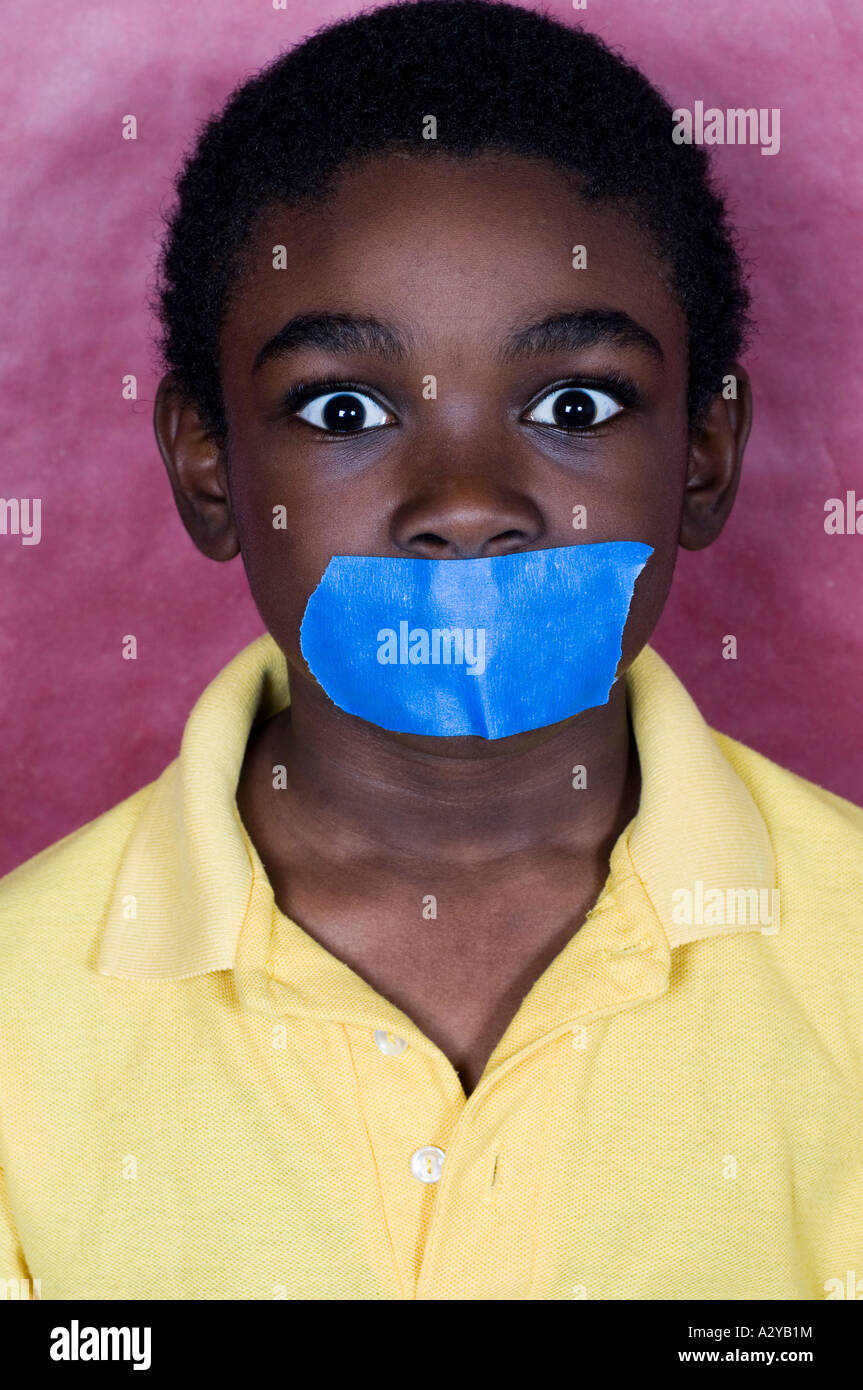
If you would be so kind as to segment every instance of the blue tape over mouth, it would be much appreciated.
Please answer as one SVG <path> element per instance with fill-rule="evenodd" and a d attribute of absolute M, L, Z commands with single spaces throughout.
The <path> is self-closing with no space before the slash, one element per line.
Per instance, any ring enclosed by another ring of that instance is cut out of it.
<path fill-rule="evenodd" d="M 446 737 L 472 734 L 492 741 L 551 724 L 607 702 L 621 657 L 622 639 L 636 580 L 653 552 L 651 546 L 635 541 L 607 541 L 463 560 L 435 560 L 365 556 L 333 556 L 307 604 L 300 631 L 301 650 L 312 674 L 337 707 L 390 731 Z"/>

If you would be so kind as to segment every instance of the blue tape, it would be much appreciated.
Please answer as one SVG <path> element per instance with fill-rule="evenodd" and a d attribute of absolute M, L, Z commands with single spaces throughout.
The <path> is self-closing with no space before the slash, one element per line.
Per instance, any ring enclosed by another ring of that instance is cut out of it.
<path fill-rule="evenodd" d="M 636 580 L 653 551 L 649 545 L 630 541 L 610 541 L 463 560 L 435 560 L 362 556 L 333 556 L 308 602 L 301 626 L 301 650 L 313 676 L 338 708 L 390 731 L 437 736 L 474 735 L 494 740 L 555 723 L 608 700 L 620 658 L 622 638 Z"/>

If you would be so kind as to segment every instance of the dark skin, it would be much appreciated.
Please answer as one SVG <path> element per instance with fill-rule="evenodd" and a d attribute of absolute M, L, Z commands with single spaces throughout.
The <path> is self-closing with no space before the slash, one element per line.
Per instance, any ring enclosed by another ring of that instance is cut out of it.
<path fill-rule="evenodd" d="M 414 1020 L 450 1059 L 469 1095 L 528 990 L 579 928 L 605 882 L 612 845 L 638 809 L 641 777 L 621 679 L 606 703 L 557 724 L 498 741 L 394 734 L 339 710 L 316 683 L 300 654 L 299 629 L 306 603 L 333 554 L 466 558 L 613 539 L 646 541 L 655 550 L 635 587 L 618 674 L 622 676 L 653 632 L 668 593 L 678 545 L 698 550 L 716 539 L 731 509 L 752 416 L 748 378 L 736 363 L 737 400 L 714 399 L 702 429 L 689 431 L 685 321 L 664 268 L 633 222 L 610 206 L 584 203 L 567 174 L 544 160 L 488 153 L 469 160 L 381 153 L 342 170 L 327 201 L 307 208 L 274 207 L 260 220 L 222 332 L 220 364 L 229 439 L 221 449 L 168 377 L 160 384 L 155 413 L 156 433 L 183 521 L 201 552 L 220 561 L 241 553 L 258 610 L 289 663 L 291 706 L 252 731 L 237 793 L 239 811 L 267 870 L 279 908 Z M 405 338 L 403 353 L 297 343 L 254 368 L 259 351 L 295 315 L 337 313 L 384 320 Z M 501 345 L 513 330 L 546 318 L 593 310 L 626 315 L 659 344 L 659 355 L 636 335 L 574 338 L 502 360 Z M 291 414 L 282 399 L 299 381 L 355 382 L 369 428 L 340 434 L 318 428 L 329 385 Z M 549 414 L 554 390 L 582 383 L 607 418 L 586 429 L 561 428 Z M 605 380 L 625 376 L 638 395 L 628 406 Z M 273 270 L 272 247 L 288 246 L 288 269 Z M 571 247 L 587 246 L 588 269 L 572 268 Z M 572 790 L 573 765 L 587 768 L 587 790 Z M 587 529 L 573 530 L 573 506 L 587 507 Z M 288 788 L 273 790 L 272 768 L 286 766 Z M 287 529 L 273 529 L 273 507 L 287 508 Z M 423 919 L 423 898 L 437 898 L 437 919 Z M 424 377 L 436 377 L 437 399 L 423 398 Z"/>

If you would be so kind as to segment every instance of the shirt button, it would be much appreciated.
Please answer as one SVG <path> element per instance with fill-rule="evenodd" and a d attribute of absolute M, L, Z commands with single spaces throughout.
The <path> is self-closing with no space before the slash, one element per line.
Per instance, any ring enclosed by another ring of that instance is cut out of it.
<path fill-rule="evenodd" d="M 413 1175 L 422 1182 L 427 1183 L 437 1182 L 440 1178 L 443 1161 L 445 1156 L 443 1151 L 435 1146 L 425 1146 L 416 1150 L 411 1156 L 410 1165 Z"/>
<path fill-rule="evenodd" d="M 374 1039 L 377 1046 L 382 1053 L 389 1056 L 400 1056 L 406 1049 L 408 1045 L 404 1039 L 384 1030 L 375 1030 Z"/>

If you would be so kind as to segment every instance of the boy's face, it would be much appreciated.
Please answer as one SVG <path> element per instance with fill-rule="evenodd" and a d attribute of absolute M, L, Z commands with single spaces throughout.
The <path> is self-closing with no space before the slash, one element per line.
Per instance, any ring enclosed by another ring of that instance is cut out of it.
<path fill-rule="evenodd" d="M 184 520 L 202 551 L 226 559 L 240 549 L 258 611 L 292 667 L 292 696 L 303 679 L 306 699 L 326 700 L 300 656 L 299 630 L 307 601 L 333 554 L 463 559 L 606 540 L 646 541 L 655 551 L 637 583 L 623 643 L 622 673 L 648 639 L 667 598 L 678 542 L 696 549 L 715 539 L 731 507 L 750 418 L 748 382 L 739 368 L 737 401 L 716 400 L 697 440 L 687 433 L 687 326 L 665 271 L 632 221 L 606 205 L 585 203 L 562 171 L 546 161 L 489 152 L 473 159 L 385 154 L 352 165 L 338 176 L 332 195 L 314 207 L 274 207 L 260 223 L 249 248 L 248 267 L 223 324 L 220 366 L 228 431 L 229 466 L 165 382 L 156 407 L 157 431 Z M 300 383 L 321 383 L 290 408 L 283 401 Z M 356 429 L 332 433 L 339 404 Z M 556 319 L 558 327 L 527 340 L 523 330 Z M 274 247 L 287 247 L 286 268 L 274 269 Z M 375 338 L 351 318 L 385 325 Z M 273 527 L 274 508 L 285 507 L 285 529 Z M 350 395 L 327 409 L 328 397 Z"/>

